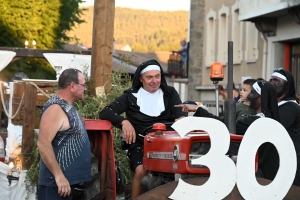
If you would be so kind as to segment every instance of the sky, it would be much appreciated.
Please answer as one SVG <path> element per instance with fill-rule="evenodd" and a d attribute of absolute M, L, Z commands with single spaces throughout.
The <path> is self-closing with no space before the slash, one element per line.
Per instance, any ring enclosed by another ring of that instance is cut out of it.
<path fill-rule="evenodd" d="M 182 10 L 189 10 L 190 8 L 190 0 L 115 0 L 115 6 L 118 7 L 124 7 L 138 9 L 145 9 L 155 11 L 164 11 L 169 10 L 167 11 Z M 94 4 L 94 0 L 86 0 L 86 3 L 82 4 L 82 6 L 93 6 Z"/>

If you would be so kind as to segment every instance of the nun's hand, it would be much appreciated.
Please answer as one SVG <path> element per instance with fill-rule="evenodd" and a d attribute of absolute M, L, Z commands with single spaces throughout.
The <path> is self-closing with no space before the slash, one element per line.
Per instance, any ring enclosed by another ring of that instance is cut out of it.
<path fill-rule="evenodd" d="M 173 107 L 182 108 L 182 112 L 186 113 L 191 112 L 196 112 L 198 108 L 198 105 L 190 104 L 180 104 L 176 105 Z"/>
<path fill-rule="evenodd" d="M 122 123 L 123 138 L 126 142 L 128 144 L 135 143 L 136 139 L 136 135 L 135 130 L 132 125 L 128 120 L 123 120 Z"/>

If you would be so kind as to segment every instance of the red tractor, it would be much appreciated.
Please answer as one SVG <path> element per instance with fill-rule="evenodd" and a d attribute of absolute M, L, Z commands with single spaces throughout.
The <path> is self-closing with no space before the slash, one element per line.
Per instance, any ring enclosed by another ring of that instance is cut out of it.
<path fill-rule="evenodd" d="M 148 176 L 144 177 L 141 182 L 141 186 L 144 191 L 149 191 L 159 186 L 179 180 L 177 178 L 187 179 L 197 177 L 209 177 L 209 170 L 206 166 L 200 165 L 192 165 L 191 161 L 206 154 L 210 148 L 210 139 L 208 133 L 199 129 L 188 133 L 185 137 L 181 138 L 176 131 L 166 131 L 166 124 L 157 123 L 152 126 L 152 132 L 145 135 L 144 142 L 144 153 L 143 164 L 145 169 L 149 172 Z M 91 141 L 91 145 L 95 151 L 95 157 L 97 157 L 99 161 L 98 167 L 101 175 L 100 185 L 101 199 L 116 199 L 117 191 L 121 193 L 124 192 L 124 188 L 122 176 L 120 170 L 116 168 L 114 156 L 113 139 L 112 125 L 109 121 L 103 120 L 86 120 L 85 123 Z M 230 134 L 230 148 L 226 155 L 227 155 L 234 161 L 236 161 L 239 145 L 243 137 L 239 135 Z"/>
<path fill-rule="evenodd" d="M 166 124 L 157 123 L 152 126 L 153 131 L 147 134 L 144 139 L 144 151 L 143 166 L 150 173 L 141 180 L 141 186 L 146 193 L 137 198 L 142 200 L 159 199 L 167 199 L 173 192 L 177 186 L 179 178 L 190 184 L 197 185 L 202 185 L 209 179 L 210 173 L 209 169 L 205 166 L 201 165 L 193 165 L 192 160 L 200 157 L 206 154 L 210 149 L 211 145 L 208 133 L 202 130 L 197 130 L 191 131 L 181 138 L 176 131 L 166 131 Z M 124 185 L 121 171 L 116 167 L 114 155 L 113 138 L 112 126 L 110 122 L 105 120 L 86 120 L 85 123 L 95 155 L 99 159 L 98 167 L 100 174 L 100 183 L 101 199 L 115 200 L 118 193 L 123 193 L 125 190 L 130 193 L 130 188 L 125 187 L 129 185 Z M 243 136 L 230 134 L 230 142 L 229 149 L 226 155 L 232 159 L 236 163 L 238 152 Z M 299 199 L 300 192 L 300 188 L 296 186 L 292 186 L 284 199 Z M 225 199 L 243 199 L 236 186 Z M 257 178 L 258 183 L 262 185 L 269 185 L 272 181 L 260 178 Z M 257 170 L 258 162 L 258 155 L 256 155 L 255 164 L 255 170 Z M 220 163 L 220 168 L 222 167 L 222 163 Z"/>
<path fill-rule="evenodd" d="M 166 131 L 166 125 L 158 123 L 153 125 L 154 132 L 147 134 L 144 140 L 144 153 L 143 164 L 145 169 L 149 171 L 149 175 L 143 178 L 141 182 L 141 187 L 146 191 L 151 190 L 160 185 L 162 185 L 168 182 L 178 181 L 178 178 L 186 179 L 196 177 L 209 177 L 210 170 L 206 166 L 200 165 L 193 165 L 191 161 L 204 155 L 207 154 L 210 148 L 210 138 L 207 132 L 200 130 L 196 130 L 188 133 L 185 137 L 181 138 L 176 131 Z M 230 134 L 231 141 L 229 150 L 226 155 L 233 159 L 232 160 L 236 162 L 237 155 L 242 136 Z"/>

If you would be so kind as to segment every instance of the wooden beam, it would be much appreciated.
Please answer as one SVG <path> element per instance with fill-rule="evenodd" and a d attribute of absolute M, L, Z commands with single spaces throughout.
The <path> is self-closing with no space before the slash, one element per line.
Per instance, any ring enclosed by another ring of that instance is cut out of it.
<path fill-rule="evenodd" d="M 43 53 L 63 53 L 78 54 L 87 55 L 91 55 L 91 51 L 89 50 L 83 50 L 77 51 L 59 50 L 51 50 L 33 49 L 22 48 L 12 47 L 0 47 L 0 50 L 3 50 L 16 52 L 16 54 L 15 58 L 22 57 L 29 57 L 40 58 L 44 58 Z"/>
<path fill-rule="evenodd" d="M 95 0 L 94 3 L 93 33 L 92 46 L 92 52 L 91 73 L 91 77 L 94 82 L 95 89 L 96 95 L 99 92 L 103 92 L 107 93 L 111 86 L 112 64 L 113 39 L 114 31 L 114 24 L 115 4 L 115 0 Z"/>
<path fill-rule="evenodd" d="M 35 134 L 34 132 L 35 118 L 35 101 L 32 99 L 35 99 L 37 93 L 37 89 L 32 85 L 26 82 L 25 87 L 25 91 L 24 108 L 24 112 L 22 132 L 22 147 L 21 152 L 23 156 L 22 165 L 22 170 L 29 169 L 31 163 L 32 162 L 28 160 L 30 155 L 31 155 L 34 142 L 34 138 Z"/>

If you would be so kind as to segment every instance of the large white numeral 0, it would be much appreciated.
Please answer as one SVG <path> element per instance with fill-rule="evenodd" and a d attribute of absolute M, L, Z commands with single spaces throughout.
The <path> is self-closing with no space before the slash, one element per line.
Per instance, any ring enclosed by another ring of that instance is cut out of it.
<path fill-rule="evenodd" d="M 180 120 L 173 124 L 172 128 L 178 132 L 181 137 L 183 137 L 189 132 L 193 130 L 203 130 L 207 131 L 210 137 L 211 145 L 209 152 L 205 155 L 199 158 L 192 161 L 193 164 L 199 164 L 207 166 L 210 170 L 210 178 L 205 184 L 201 186 L 197 186 L 191 185 L 186 183 L 180 179 L 178 185 L 174 191 L 169 198 L 174 199 L 223 199 L 231 192 L 235 185 L 236 181 L 236 167 L 234 163 L 230 158 L 225 155 L 229 148 L 230 140 L 230 136 L 227 128 L 224 123 L 214 119 L 209 118 L 195 117 L 187 117 Z"/>
<path fill-rule="evenodd" d="M 240 146 L 238 154 L 237 167 L 237 184 L 240 194 L 246 199 L 283 199 L 289 190 L 291 186 L 295 176 L 297 164 L 296 155 L 294 145 L 289 135 L 283 126 L 278 122 L 269 118 L 261 118 L 252 123 L 251 125 L 247 130 Z M 260 185 L 256 180 L 254 170 L 254 160 L 256 152 L 261 144 L 266 142 L 271 142 L 276 148 L 280 156 L 280 167 L 274 180 L 269 185 L 265 186 Z"/>

